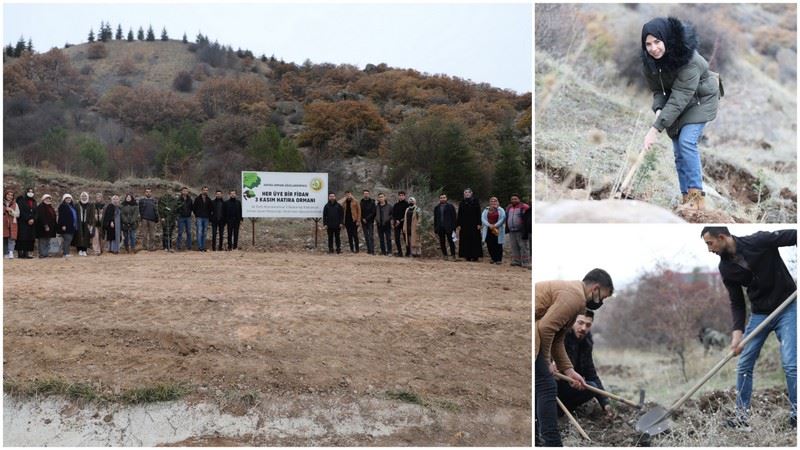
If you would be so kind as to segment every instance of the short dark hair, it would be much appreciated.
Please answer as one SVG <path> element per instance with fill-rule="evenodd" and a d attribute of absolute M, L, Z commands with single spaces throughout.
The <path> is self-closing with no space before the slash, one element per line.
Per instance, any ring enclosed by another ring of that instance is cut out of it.
<path fill-rule="evenodd" d="M 351 193 L 351 191 L 350 190 L 346 190 L 345 193 L 346 194 Z"/>
<path fill-rule="evenodd" d="M 731 235 L 727 227 L 723 226 L 707 226 L 702 229 L 701 234 L 701 239 L 707 232 L 713 237 L 718 237 L 722 235 L 731 236 Z"/>
<path fill-rule="evenodd" d="M 520 195 L 516 193 L 512 193 L 509 198 L 514 197 L 516 197 L 521 199 L 521 196 Z"/>
<path fill-rule="evenodd" d="M 377 196 L 385 196 L 385 194 L 381 192 L 377 194 L 379 195 Z"/>
<path fill-rule="evenodd" d="M 401 190 L 401 191 L 398 192 L 398 195 L 406 195 L 406 192 Z"/>
<path fill-rule="evenodd" d="M 181 189 L 181 191 L 184 190 L 188 190 L 188 187 L 183 186 L 185 187 L 181 187 L 180 191 Z"/>
<path fill-rule="evenodd" d="M 331 191 L 330 190 L 328 194 L 329 196 L 331 195 L 335 195 L 335 192 Z"/>
<path fill-rule="evenodd" d="M 214 192 L 216 193 L 219 192 L 217 193 L 222 193 L 222 191 L 218 189 Z"/>
<path fill-rule="evenodd" d="M 612 280 L 609 274 L 603 269 L 595 268 L 588 272 L 583 279 L 583 283 L 595 283 L 600 285 L 601 287 L 608 288 L 611 294 L 613 294 L 614 288 Z"/>
<path fill-rule="evenodd" d="M 208 187 L 209 186 L 204 186 L 206 185 L 202 186 L 202 189 L 207 189 Z"/>
<path fill-rule="evenodd" d="M 440 196 L 445 196 L 446 198 L 447 194 L 445 193 L 440 193 L 439 196 L 442 197 Z"/>
<path fill-rule="evenodd" d="M 364 189 L 363 192 L 370 193 L 370 190 L 366 189 Z"/>
<path fill-rule="evenodd" d="M 579 314 L 581 315 L 592 318 L 593 320 L 594 316 L 594 312 L 592 310 L 586 309 L 586 310 Z"/>

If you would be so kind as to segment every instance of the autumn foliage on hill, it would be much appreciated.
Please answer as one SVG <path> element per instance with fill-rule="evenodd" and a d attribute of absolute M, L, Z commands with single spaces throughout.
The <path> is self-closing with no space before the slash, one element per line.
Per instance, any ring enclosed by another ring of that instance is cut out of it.
<path fill-rule="evenodd" d="M 514 182 L 502 191 L 530 188 L 530 94 L 523 95 L 447 75 L 429 75 L 413 70 L 370 64 L 363 69 L 352 65 L 306 62 L 298 64 L 220 45 L 201 35 L 196 43 L 129 41 L 87 44 L 83 47 L 6 58 L 4 66 L 5 158 L 34 166 L 47 162 L 60 170 L 90 176 L 113 177 L 124 175 L 178 177 L 185 183 L 217 181 L 228 184 L 240 170 L 282 168 L 298 170 L 324 167 L 341 159 L 357 156 L 378 159 L 389 166 L 392 176 L 383 183 L 427 183 L 431 189 L 445 188 L 457 194 L 466 183 L 488 194 L 496 180 L 495 168 L 507 168 L 515 173 L 499 175 Z M 93 138 L 89 153 L 94 159 L 105 153 L 108 164 L 101 172 L 63 158 L 52 158 L 43 140 L 55 129 L 72 143 L 77 135 Z M 435 159 L 407 158 L 410 147 L 397 144 L 426 133 L 441 140 L 418 151 Z M 102 59 L 85 59 L 91 44 L 108 52 Z M 172 73 L 164 73 L 172 55 L 183 57 Z M 77 72 L 69 55 L 83 62 Z M 432 124 L 443 126 L 435 131 Z"/>

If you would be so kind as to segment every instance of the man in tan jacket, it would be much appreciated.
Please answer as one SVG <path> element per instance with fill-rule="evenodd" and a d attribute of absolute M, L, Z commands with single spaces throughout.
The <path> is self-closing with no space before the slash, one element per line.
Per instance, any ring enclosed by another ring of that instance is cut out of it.
<path fill-rule="evenodd" d="M 536 402 L 535 409 L 537 444 L 541 438 L 543 446 L 561 446 L 561 441 L 557 426 L 557 408 L 556 404 L 557 386 L 550 368 L 551 359 L 560 372 L 572 379 L 571 387 L 581 390 L 587 386 L 582 376 L 574 370 L 564 346 L 564 338 L 577 316 L 588 308 L 594 310 L 602 306 L 603 300 L 613 294 L 614 287 L 610 275 L 602 269 L 593 269 L 580 281 L 546 281 L 535 284 L 535 372 Z"/>
<path fill-rule="evenodd" d="M 359 253 L 359 239 L 357 231 L 360 223 L 361 217 L 360 202 L 353 198 L 351 191 L 347 190 L 345 193 L 345 199 L 341 202 L 344 212 L 344 223 L 348 237 L 350 252 Z"/>

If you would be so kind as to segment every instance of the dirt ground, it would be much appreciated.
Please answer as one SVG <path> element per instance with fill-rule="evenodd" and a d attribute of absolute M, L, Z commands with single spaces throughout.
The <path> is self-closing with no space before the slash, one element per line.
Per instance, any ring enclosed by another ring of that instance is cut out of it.
<path fill-rule="evenodd" d="M 423 445 L 443 442 L 458 445 L 531 445 L 531 279 L 529 270 L 478 263 L 343 254 L 338 256 L 301 252 L 184 252 L 169 254 L 160 251 L 101 256 L 4 261 L 4 381 L 23 384 L 32 380 L 58 379 L 70 383 L 89 383 L 100 392 L 110 394 L 163 382 L 188 384 L 190 402 L 278 396 L 341 395 L 411 401 L 456 418 L 428 429 L 402 432 L 380 441 L 397 445 Z M 356 437 L 337 442 L 341 445 L 381 444 Z M 186 444 L 211 445 L 218 442 L 200 435 Z M 301 446 L 304 440 L 281 443 Z"/>
<path fill-rule="evenodd" d="M 727 428 L 723 425 L 726 419 L 732 417 L 735 394 L 733 390 L 710 392 L 689 400 L 671 417 L 671 431 L 649 438 L 635 431 L 635 425 L 643 413 L 651 409 L 656 404 L 648 402 L 641 411 L 623 405 L 616 407 L 616 416 L 610 421 L 605 419 L 595 400 L 582 406 L 577 411 L 575 417 L 592 441 L 585 441 L 565 417 L 558 419 L 564 446 L 583 447 L 589 446 L 612 447 L 654 446 L 681 447 L 725 446 L 796 447 L 796 430 L 788 425 L 789 402 L 784 388 L 768 388 L 754 391 L 751 406 L 753 411 L 750 420 L 752 431 L 748 432 Z"/>

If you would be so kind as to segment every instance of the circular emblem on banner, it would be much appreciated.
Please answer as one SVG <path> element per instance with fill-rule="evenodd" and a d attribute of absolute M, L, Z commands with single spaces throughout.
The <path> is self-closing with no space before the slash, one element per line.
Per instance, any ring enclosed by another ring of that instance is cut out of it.
<path fill-rule="evenodd" d="M 322 179 L 318 177 L 314 177 L 310 182 L 309 186 L 312 191 L 317 192 L 321 191 L 324 187 L 324 183 Z"/>

